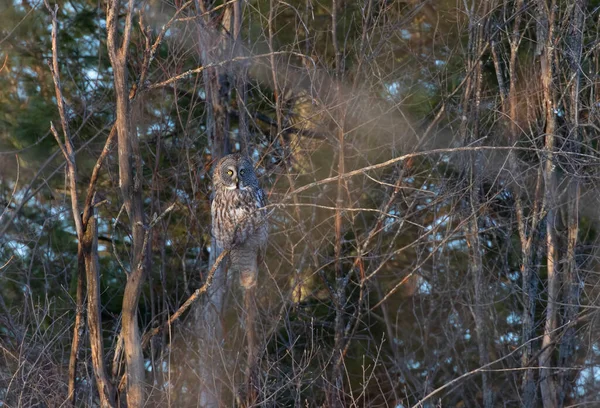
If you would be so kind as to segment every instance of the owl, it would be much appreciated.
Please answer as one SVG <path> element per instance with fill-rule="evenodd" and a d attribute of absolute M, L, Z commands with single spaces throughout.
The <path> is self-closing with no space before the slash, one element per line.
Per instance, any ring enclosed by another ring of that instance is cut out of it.
<path fill-rule="evenodd" d="M 224 250 L 229 250 L 229 271 L 240 273 L 240 282 L 244 288 L 255 286 L 258 265 L 262 260 L 266 248 L 268 237 L 268 231 L 265 194 L 259 185 L 257 177 L 250 159 L 240 154 L 230 154 L 219 160 L 213 171 L 213 194 L 211 206 L 212 227 L 211 231 L 217 245 Z"/>

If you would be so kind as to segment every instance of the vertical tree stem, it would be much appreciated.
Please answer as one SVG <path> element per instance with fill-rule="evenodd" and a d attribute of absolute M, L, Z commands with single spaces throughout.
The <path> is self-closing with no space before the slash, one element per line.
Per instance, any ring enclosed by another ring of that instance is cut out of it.
<path fill-rule="evenodd" d="M 82 216 L 79 207 L 79 201 L 77 189 L 77 169 L 72 141 L 61 86 L 58 59 L 58 21 L 57 16 L 58 4 L 52 10 L 46 1 L 46 6 L 51 13 L 52 21 L 52 58 L 50 66 L 55 87 L 58 108 L 64 135 L 64 145 L 60 140 L 52 122 L 51 129 L 65 158 L 69 177 L 69 188 L 71 199 L 71 208 L 78 240 L 78 263 L 75 325 L 69 364 L 69 377 L 68 384 L 70 404 L 75 405 L 77 401 L 76 388 L 77 364 L 78 354 L 84 328 L 84 287 L 83 280 L 86 273 L 88 292 L 88 320 L 93 367 L 100 398 L 100 404 L 102 408 L 114 407 L 112 387 L 108 379 L 103 359 L 102 335 L 100 329 L 100 308 L 98 267 L 97 260 L 97 240 L 95 247 L 88 233 L 96 234 L 95 218 L 90 226 L 89 219 L 99 171 L 102 163 L 108 152 L 113 136 L 113 132 L 108 136 L 106 144 L 95 165 L 92 174 L 85 202 L 85 209 Z"/>
<path fill-rule="evenodd" d="M 335 408 L 344 406 L 344 392 L 343 369 L 343 353 L 345 342 L 345 321 L 344 317 L 346 301 L 346 280 L 341 259 L 342 253 L 342 214 L 344 181 L 339 177 L 337 185 L 335 220 L 335 246 L 334 250 L 335 262 L 335 274 L 336 280 L 334 297 L 335 313 L 334 332 L 334 360 L 332 384 L 332 389 L 330 395 L 330 404 Z M 337 13 L 338 5 L 337 0 L 332 0 L 332 23 L 332 42 L 335 55 L 335 72 L 337 101 L 342 101 L 340 83 L 343 72 L 341 56 L 337 39 Z M 338 142 L 338 160 L 337 171 L 339 175 L 345 174 L 344 139 L 344 115 L 345 107 L 336 108 L 336 127 Z"/>
<path fill-rule="evenodd" d="M 577 176 L 579 168 L 576 167 L 574 172 L 576 176 L 569 180 L 567 202 L 567 247 L 564 278 L 564 307 L 562 323 L 567 325 L 559 349 L 559 366 L 567 368 L 573 363 L 576 346 L 576 326 L 572 323 L 577 317 L 580 290 L 578 276 L 578 267 L 576 257 L 579 227 L 579 209 L 580 185 Z M 585 30 L 585 9 L 587 5 L 587 0 L 576 0 L 573 5 L 572 14 L 569 19 L 569 36 L 567 40 L 569 45 L 567 52 L 568 70 L 570 79 L 569 124 L 569 137 L 573 153 L 579 153 L 580 149 L 579 99 L 580 95 L 581 62 L 583 43 L 583 34 Z M 559 371 L 558 405 L 563 407 L 565 399 L 571 390 L 572 386 L 569 380 L 572 374 L 567 371 Z"/>
<path fill-rule="evenodd" d="M 479 152 L 470 152 L 469 156 L 468 173 L 468 203 L 466 207 L 468 220 L 466 224 L 466 239 L 469 250 L 469 269 L 473 280 L 475 297 L 473 312 L 477 337 L 477 343 L 480 366 L 485 366 L 490 363 L 487 344 L 488 338 L 484 303 L 486 298 L 487 290 L 485 282 L 480 234 L 479 215 L 481 205 L 480 196 L 482 187 L 481 178 L 482 173 L 480 156 Z M 480 57 L 483 43 L 483 24 L 480 16 L 486 15 L 488 2 L 484 2 L 481 9 L 474 10 L 475 3 L 472 3 L 471 9 L 466 11 L 469 16 L 469 62 L 467 67 L 472 73 L 464 92 L 463 101 L 464 115 L 469 116 L 463 119 L 461 128 L 465 145 L 475 143 L 479 137 L 479 121 L 482 83 L 482 62 Z M 493 408 L 493 392 L 489 373 L 482 370 L 483 407 L 488 408 Z M 470 130 L 468 126 L 469 122 L 473 124 Z"/>
<path fill-rule="evenodd" d="M 553 85 L 554 33 L 555 0 L 551 0 L 551 5 L 547 5 L 545 0 L 538 0 L 538 10 L 540 16 L 538 20 L 537 33 L 538 44 L 540 48 L 540 61 L 545 117 L 544 176 L 545 187 L 546 227 L 547 282 L 548 292 L 542 348 L 539 359 L 540 371 L 540 383 L 542 399 L 544 408 L 554 408 L 558 406 L 556 381 L 552 369 L 553 364 L 552 357 L 556 336 L 558 300 L 558 286 L 559 258 L 556 227 L 556 206 L 557 202 L 556 175 L 554 160 L 555 138 L 555 121 Z"/>
<path fill-rule="evenodd" d="M 113 71 L 113 78 L 116 97 L 116 126 L 118 139 L 119 184 L 124 205 L 129 217 L 132 234 L 132 251 L 130 269 L 124 293 L 122 309 L 122 332 L 126 362 L 127 390 L 127 403 L 129 408 L 136 408 L 144 406 L 144 379 L 145 375 L 140 334 L 137 318 L 138 303 L 145 276 L 144 250 L 143 246 L 145 230 L 141 190 L 141 178 L 142 172 L 139 154 L 138 140 L 132 125 L 127 72 L 127 60 L 133 12 L 133 0 L 129 0 L 126 14 L 122 40 L 119 45 L 117 38 L 120 0 L 110 0 L 108 5 L 107 22 L 107 47 Z"/>

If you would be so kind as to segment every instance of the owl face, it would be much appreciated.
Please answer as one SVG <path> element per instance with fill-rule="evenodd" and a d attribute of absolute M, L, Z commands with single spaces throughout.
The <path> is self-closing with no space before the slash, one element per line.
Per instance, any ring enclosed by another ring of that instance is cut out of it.
<path fill-rule="evenodd" d="M 258 187 L 258 181 L 251 161 L 247 158 L 238 154 L 231 154 L 221 159 L 218 163 L 216 169 L 220 176 L 213 179 L 218 182 L 224 187 L 229 190 L 245 190 L 248 188 L 254 188 Z"/>

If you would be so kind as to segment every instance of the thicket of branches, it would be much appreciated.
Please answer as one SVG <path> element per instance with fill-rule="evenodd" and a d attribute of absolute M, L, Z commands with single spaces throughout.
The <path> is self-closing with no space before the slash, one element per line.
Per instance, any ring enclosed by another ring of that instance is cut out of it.
<path fill-rule="evenodd" d="M 587 0 L 391 1 L 360 0 L 154 1 L 0 1 L 0 407 L 102 406 L 157 407 L 227 406 L 560 407 L 599 404 L 600 335 L 598 323 L 599 292 L 597 263 L 599 134 L 600 2 Z M 245 307 L 239 286 L 215 251 L 210 236 L 210 168 L 217 159 L 235 150 L 251 156 L 269 200 L 270 241 L 257 288 L 257 339 L 245 339 Z"/>

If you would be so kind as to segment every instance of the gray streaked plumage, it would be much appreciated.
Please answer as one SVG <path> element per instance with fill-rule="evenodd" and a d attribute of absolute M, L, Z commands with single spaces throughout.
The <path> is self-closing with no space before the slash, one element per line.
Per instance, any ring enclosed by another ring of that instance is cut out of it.
<path fill-rule="evenodd" d="M 265 251 L 268 237 L 268 226 L 266 220 L 266 197 L 259 185 L 257 177 L 250 159 L 240 154 L 231 154 L 222 158 L 214 168 L 213 177 L 213 197 L 211 206 L 212 226 L 212 234 L 218 246 L 223 249 L 229 249 L 230 271 L 239 272 L 241 284 L 246 288 L 254 286 L 259 263 L 262 259 Z"/>

